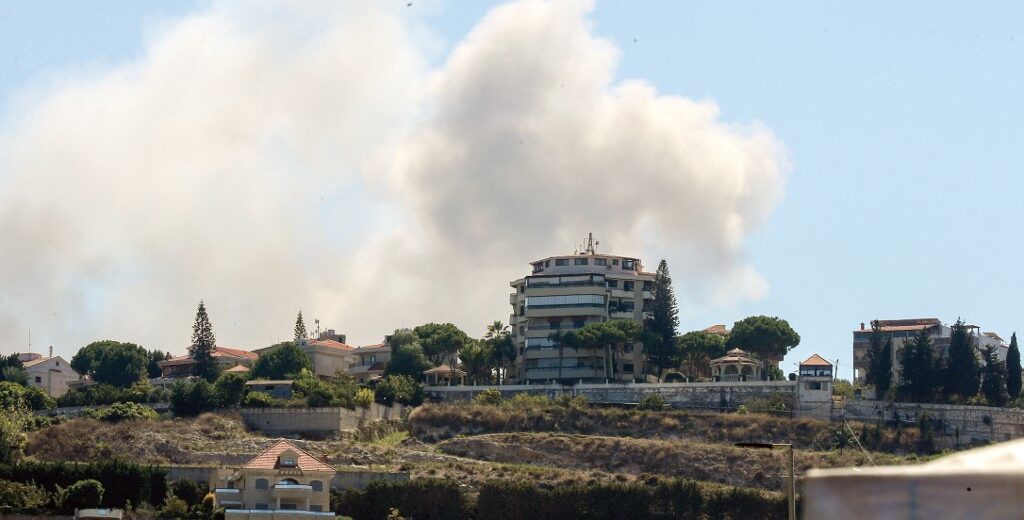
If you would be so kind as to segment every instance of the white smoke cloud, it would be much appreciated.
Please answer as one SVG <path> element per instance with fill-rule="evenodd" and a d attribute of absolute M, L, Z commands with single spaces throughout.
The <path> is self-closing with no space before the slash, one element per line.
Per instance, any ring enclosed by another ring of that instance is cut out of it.
<path fill-rule="evenodd" d="M 523 275 L 532 259 L 568 252 L 588 230 L 600 236 L 603 251 L 643 257 L 651 270 L 664 253 L 687 305 L 708 305 L 761 296 L 767 286 L 744 257 L 744 239 L 768 217 L 781 196 L 787 167 L 783 146 L 766 127 L 722 123 L 715 103 L 662 95 L 644 81 L 615 81 L 618 49 L 594 35 L 588 19 L 591 3 L 523 1 L 496 8 L 484 18 L 436 70 L 427 70 L 423 30 L 402 11 L 370 3 L 220 5 L 165 26 L 137 60 L 98 74 L 71 76 L 13 110 L 0 139 L 0 350 L 21 350 L 28 327 L 68 355 L 88 341 L 105 337 L 135 340 L 149 347 L 181 351 L 188 340 L 195 303 L 206 298 L 220 343 L 251 348 L 289 337 L 295 310 L 347 332 L 355 343 L 374 341 L 394 328 L 434 320 L 453 321 L 476 335 L 489 320 L 509 318 L 508 281 Z"/>

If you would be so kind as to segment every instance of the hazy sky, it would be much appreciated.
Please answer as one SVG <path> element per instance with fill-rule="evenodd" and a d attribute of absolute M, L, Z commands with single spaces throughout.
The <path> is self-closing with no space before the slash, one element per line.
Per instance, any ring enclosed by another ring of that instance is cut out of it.
<path fill-rule="evenodd" d="M 678 286 L 684 331 L 763 313 L 787 318 L 803 339 L 784 367 L 815 352 L 839 362 L 849 376 L 851 329 L 872 318 L 933 317 L 953 322 L 958 316 L 1007 337 L 1022 324 L 1020 310 L 1024 168 L 1019 147 L 1024 128 L 1021 7 L 1016 3 L 893 2 L 683 5 L 679 2 L 515 3 L 494 12 L 483 2 L 393 2 L 314 5 L 185 2 L 25 2 L 0 0 L 0 352 L 23 351 L 30 328 L 37 352 L 51 344 L 65 356 L 91 340 L 108 337 L 183 352 L 197 299 L 206 298 L 220 344 L 254 348 L 289 336 L 296 309 L 348 334 L 353 343 L 374 343 L 395 327 L 429 320 L 454 322 L 476 335 L 490 319 L 509 319 L 508 281 L 526 273 L 530 259 L 568 252 L 591 230 L 609 253 L 641 256 L 651 270 L 665 256 Z"/>

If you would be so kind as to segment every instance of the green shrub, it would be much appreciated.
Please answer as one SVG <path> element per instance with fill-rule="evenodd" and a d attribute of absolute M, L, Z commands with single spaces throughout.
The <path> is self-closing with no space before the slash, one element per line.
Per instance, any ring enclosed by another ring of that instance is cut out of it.
<path fill-rule="evenodd" d="M 350 489 L 337 496 L 335 514 L 350 516 L 355 520 L 376 520 L 388 517 L 392 509 L 399 509 L 406 518 L 422 518 L 436 520 L 463 520 L 471 515 L 469 502 L 457 483 L 450 480 L 430 479 L 417 479 L 406 482 L 372 482 L 362 491 Z M 486 518 L 481 515 L 476 518 Z"/>
<path fill-rule="evenodd" d="M 189 480 L 181 479 L 170 484 L 170 491 L 172 495 L 181 499 L 189 506 L 199 505 L 209 491 L 208 485 L 194 482 Z"/>
<path fill-rule="evenodd" d="M 248 393 L 242 401 L 242 407 L 260 408 L 271 407 L 274 403 L 274 398 L 269 394 L 265 392 L 254 391 Z"/>
<path fill-rule="evenodd" d="M 104 488 L 101 483 L 93 479 L 87 479 L 78 481 L 59 492 L 59 501 L 63 509 L 67 512 L 72 512 L 76 509 L 96 508 L 101 505 L 104 492 Z"/>
<path fill-rule="evenodd" d="M 195 416 L 216 409 L 219 404 L 219 399 L 215 387 L 205 380 L 201 379 L 193 383 L 179 381 L 175 382 L 171 391 L 171 410 L 176 416 L 183 417 Z"/>
<path fill-rule="evenodd" d="M 374 391 L 368 388 L 359 388 L 354 397 L 354 401 L 355 405 L 361 408 L 368 409 L 374 401 L 375 395 Z"/>
<path fill-rule="evenodd" d="M 772 393 L 767 397 L 752 399 L 745 404 L 751 413 L 775 414 L 784 413 L 791 408 L 791 399 L 782 393 Z"/>
<path fill-rule="evenodd" d="M 27 461 L 6 465 L 0 465 L 0 479 L 24 483 L 31 483 L 50 493 L 57 493 L 63 488 L 68 488 L 79 481 L 92 479 L 98 481 L 105 490 L 101 507 L 122 507 L 129 500 L 133 505 L 147 502 L 151 504 L 162 504 L 167 493 L 166 470 L 153 466 L 142 466 L 115 460 L 105 460 L 88 464 L 35 462 Z"/>
<path fill-rule="evenodd" d="M 490 388 L 483 391 L 474 396 L 474 401 L 480 404 L 491 405 L 498 405 L 502 403 L 504 399 L 500 391 L 494 388 Z"/>
<path fill-rule="evenodd" d="M 525 409 L 532 408 L 540 408 L 552 406 L 553 404 L 552 400 L 545 395 L 532 395 L 524 393 L 518 393 L 513 396 L 511 400 L 508 401 L 511 406 L 515 408 L 521 408 Z"/>
<path fill-rule="evenodd" d="M 41 513 L 49 501 L 49 496 L 45 491 L 33 485 L 5 480 L 0 480 L 0 513 L 21 513 L 30 514 Z"/>
<path fill-rule="evenodd" d="M 416 406 L 422 403 L 424 396 L 424 392 L 423 387 L 409 376 L 399 375 L 385 377 L 377 386 L 375 394 L 376 400 L 382 404 L 390 405 L 396 402 L 405 405 L 411 405 Z"/>
<path fill-rule="evenodd" d="M 179 519 L 188 517 L 189 509 L 187 503 L 183 500 L 175 496 L 171 495 L 165 501 L 159 512 L 159 518 L 166 518 Z"/>
<path fill-rule="evenodd" d="M 151 408 L 141 404 L 129 402 L 130 403 L 115 403 L 107 408 L 88 410 L 83 412 L 82 416 L 108 422 L 117 422 L 125 420 L 145 420 L 158 418 L 158 414 Z"/>
<path fill-rule="evenodd" d="M 640 402 L 637 409 L 644 410 L 664 410 L 668 405 L 665 399 L 659 394 L 654 394 L 643 397 Z"/>
<path fill-rule="evenodd" d="M 236 407 L 240 402 L 245 390 L 246 378 L 241 374 L 229 372 L 224 372 L 217 380 L 214 385 L 220 407 Z"/>
<path fill-rule="evenodd" d="M 572 396 L 568 394 L 562 394 L 554 401 L 559 405 L 568 408 L 584 408 L 589 404 L 585 395 L 578 395 Z"/>

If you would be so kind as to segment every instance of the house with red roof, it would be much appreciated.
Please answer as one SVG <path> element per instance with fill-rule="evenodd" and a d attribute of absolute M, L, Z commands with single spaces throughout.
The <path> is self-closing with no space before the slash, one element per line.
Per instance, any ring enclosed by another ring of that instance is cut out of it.
<path fill-rule="evenodd" d="M 322 379 L 330 379 L 335 377 L 338 370 L 347 372 L 350 366 L 358 362 L 358 357 L 355 353 L 355 348 L 337 340 L 324 337 L 320 339 L 302 339 L 297 345 L 300 350 L 308 355 L 311 361 L 314 375 Z M 265 355 L 280 348 L 284 344 L 278 344 L 273 346 L 254 350 L 259 355 Z"/>
<path fill-rule="evenodd" d="M 229 478 L 227 487 L 214 489 L 216 506 L 225 508 L 225 520 L 240 520 L 253 518 L 283 520 L 310 518 L 335 518 L 330 508 L 330 484 L 337 471 L 329 463 L 285 440 L 280 440 L 271 447 L 248 462 Z"/>
<path fill-rule="evenodd" d="M 212 355 L 215 362 L 221 370 L 227 370 L 237 366 L 251 367 L 252 363 L 258 358 L 258 354 L 244 350 L 219 346 L 215 346 Z M 170 359 L 158 362 L 163 377 L 170 378 L 188 377 L 197 363 L 190 353 L 185 355 L 174 357 Z"/>

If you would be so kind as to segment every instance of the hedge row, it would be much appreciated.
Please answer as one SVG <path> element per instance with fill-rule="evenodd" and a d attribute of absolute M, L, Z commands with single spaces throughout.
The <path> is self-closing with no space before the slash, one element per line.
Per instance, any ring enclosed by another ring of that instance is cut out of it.
<path fill-rule="evenodd" d="M 102 502 L 103 507 L 123 507 L 129 500 L 133 506 L 145 502 L 155 505 L 163 504 L 167 491 L 167 470 L 156 466 L 145 466 L 114 460 L 82 464 L 59 462 L 55 463 L 26 461 L 9 465 L 0 465 L 0 480 L 30 483 L 49 492 L 55 492 L 57 487 L 66 488 L 81 480 L 93 479 L 99 481 L 105 490 Z"/>
<path fill-rule="evenodd" d="M 527 481 L 489 481 L 482 486 L 475 501 L 454 482 L 434 479 L 420 479 L 404 483 L 373 483 L 363 491 L 349 490 L 337 497 L 335 513 L 359 520 L 378 520 L 386 518 L 391 508 L 397 508 L 404 517 L 420 520 L 460 520 L 471 518 L 482 520 L 537 520 L 543 518 L 576 519 L 632 519 L 645 520 L 678 519 L 737 519 L 752 520 L 785 518 L 787 508 L 785 497 L 749 489 L 707 485 L 693 481 L 663 480 L 648 485 L 611 483 L 586 485 L 578 484 L 545 489 Z"/>

